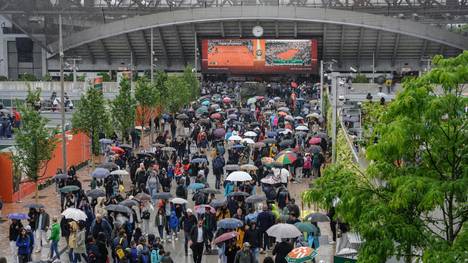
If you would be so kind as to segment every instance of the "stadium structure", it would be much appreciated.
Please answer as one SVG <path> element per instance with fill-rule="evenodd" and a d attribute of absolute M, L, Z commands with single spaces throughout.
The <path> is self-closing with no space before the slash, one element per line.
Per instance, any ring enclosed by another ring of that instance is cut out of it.
<path fill-rule="evenodd" d="M 63 55 L 66 60 L 78 57 L 80 71 L 87 72 L 127 70 L 131 68 L 140 71 L 150 70 L 152 62 L 155 68 L 171 71 L 180 71 L 187 65 L 195 65 L 198 70 L 202 70 L 203 42 L 208 39 L 311 39 L 316 43 L 316 57 L 312 60 L 335 61 L 334 70 L 349 71 L 350 66 L 368 72 L 374 69 L 379 72 L 407 69 L 420 70 L 425 68 L 433 55 L 455 56 L 468 48 L 468 36 L 463 31 L 468 20 L 468 1 L 463 0 L 218 0 L 0 0 L 0 74 L 14 80 L 22 73 L 31 73 L 39 77 L 59 70 L 59 22 L 63 29 Z"/>

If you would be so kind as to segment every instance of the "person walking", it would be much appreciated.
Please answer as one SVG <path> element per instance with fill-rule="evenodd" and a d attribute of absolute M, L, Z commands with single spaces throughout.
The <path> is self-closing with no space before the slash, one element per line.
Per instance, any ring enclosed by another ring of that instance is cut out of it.
<path fill-rule="evenodd" d="M 199 219 L 197 225 L 192 228 L 190 232 L 190 247 L 192 250 L 194 263 L 201 263 L 205 241 L 207 240 L 207 231 L 203 226 L 203 219 Z"/>
<path fill-rule="evenodd" d="M 244 241 L 248 242 L 250 246 L 250 249 L 254 255 L 255 258 L 258 259 L 260 250 L 260 246 L 261 242 L 260 243 L 261 238 L 261 234 L 259 230 L 257 229 L 255 221 L 251 221 L 250 223 L 251 224 L 246 226 L 246 230 L 244 236 Z"/>
<path fill-rule="evenodd" d="M 16 242 L 20 234 L 21 230 L 23 226 L 20 220 L 18 220 L 12 219 L 12 222 L 9 227 L 9 232 L 10 248 L 14 263 L 18 263 L 18 248 L 16 244 Z"/>
<path fill-rule="evenodd" d="M 187 209 L 185 215 L 182 216 L 180 222 L 181 227 L 184 231 L 184 238 L 185 236 L 184 244 L 185 256 L 189 255 L 188 254 L 188 250 L 190 237 L 190 233 L 193 227 L 197 225 L 197 220 L 193 213 L 191 209 Z"/>
<path fill-rule="evenodd" d="M 257 263 L 258 261 L 251 249 L 250 243 L 248 242 L 244 242 L 241 250 L 237 251 L 234 261 L 234 263 Z"/>
<path fill-rule="evenodd" d="M 269 228 L 275 223 L 275 217 L 271 211 L 269 209 L 267 205 L 262 206 L 262 212 L 258 214 L 257 220 L 258 228 L 261 236 L 263 246 L 260 252 L 260 253 L 264 253 L 264 251 L 270 248 L 269 241 L 269 237 L 266 231 Z"/>
<path fill-rule="evenodd" d="M 87 262 L 86 249 L 86 231 L 85 224 L 80 221 L 78 224 L 78 230 L 76 234 L 76 246 L 74 250 L 74 258 L 76 262 L 82 262 L 82 257 L 85 262 Z"/>
<path fill-rule="evenodd" d="M 290 242 L 286 239 L 282 239 L 282 241 L 281 242 L 276 244 L 275 248 L 273 249 L 272 254 L 275 255 L 275 263 L 287 263 L 286 259 L 285 258 L 289 252 L 293 249 L 293 246 L 291 242 Z"/>
<path fill-rule="evenodd" d="M 36 240 L 35 247 L 36 245 L 35 253 L 37 253 L 41 251 L 42 246 L 46 245 L 48 243 L 47 241 L 46 234 L 49 228 L 50 220 L 50 216 L 46 213 L 44 208 L 40 208 L 39 210 L 39 214 L 38 214 L 36 223 L 34 227 L 35 232 L 36 236 Z"/>
<path fill-rule="evenodd" d="M 158 230 L 159 236 L 161 240 L 161 242 L 165 243 L 164 234 L 164 228 L 166 224 L 166 219 L 163 208 L 160 208 L 158 211 L 156 216 L 155 217 L 155 225 Z"/>
<path fill-rule="evenodd" d="M 74 249 L 77 247 L 77 239 L 78 225 L 75 221 L 71 221 L 69 224 L 70 236 L 69 234 L 68 243 L 69 252 L 68 250 L 69 259 L 71 263 L 75 263 L 77 262 L 77 258 L 76 258 Z"/>
<path fill-rule="evenodd" d="M 53 260 L 54 258 L 54 252 L 57 259 L 60 259 L 60 254 L 58 248 L 58 244 L 60 240 L 60 225 L 58 222 L 58 221 L 57 217 L 53 217 L 52 221 L 51 232 L 49 239 L 51 241 L 50 250 L 50 259 Z"/>
<path fill-rule="evenodd" d="M 18 236 L 16 241 L 16 245 L 18 249 L 18 263 L 26 263 L 30 261 L 30 256 L 32 248 L 31 239 L 27 232 L 25 228 L 22 228 Z"/>

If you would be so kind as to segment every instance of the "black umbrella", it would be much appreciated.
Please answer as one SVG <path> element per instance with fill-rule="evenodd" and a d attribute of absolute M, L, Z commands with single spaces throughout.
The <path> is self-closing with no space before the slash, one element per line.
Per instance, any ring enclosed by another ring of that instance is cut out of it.
<path fill-rule="evenodd" d="M 225 166 L 226 171 L 235 171 L 240 170 L 240 166 L 236 164 L 229 164 Z"/>
<path fill-rule="evenodd" d="M 278 144 L 282 147 L 284 147 L 292 145 L 294 143 L 293 140 L 284 140 L 282 141 Z"/>
<path fill-rule="evenodd" d="M 203 188 L 205 189 L 200 189 L 199 191 L 206 194 L 220 194 L 220 191 L 215 189 L 207 188 Z"/>
<path fill-rule="evenodd" d="M 86 194 L 87 196 L 92 198 L 95 199 L 99 197 L 105 197 L 106 195 L 104 191 L 99 189 L 92 189 L 94 190 L 90 190 L 86 192 Z"/>
<path fill-rule="evenodd" d="M 151 200 L 151 196 L 145 193 L 139 193 L 134 197 L 137 199 L 141 201 L 147 201 Z"/>
<path fill-rule="evenodd" d="M 116 164 L 111 162 L 105 162 L 107 163 L 103 163 L 97 166 L 99 168 L 104 168 L 110 170 L 120 169 L 118 168 L 120 167 Z"/>
<path fill-rule="evenodd" d="M 118 205 L 112 204 L 107 206 L 104 208 L 108 211 L 118 212 L 123 213 L 131 214 L 132 213 L 131 209 L 123 205 Z"/>
<path fill-rule="evenodd" d="M 57 180 L 60 180 L 72 178 L 68 175 L 66 174 L 58 174 L 53 177 L 53 178 Z"/>
<path fill-rule="evenodd" d="M 226 200 L 218 200 L 214 199 L 216 200 L 212 200 L 210 204 L 210 206 L 214 207 L 212 208 L 216 208 L 223 207 L 225 204 L 226 206 Z"/>
<path fill-rule="evenodd" d="M 153 157 L 149 154 L 147 153 L 137 153 L 137 157 L 140 159 L 148 157 L 149 158 Z"/>
<path fill-rule="evenodd" d="M 271 144 L 276 143 L 276 140 L 271 138 L 268 138 L 262 141 L 267 144 Z"/>
<path fill-rule="evenodd" d="M 176 118 L 178 119 L 185 120 L 189 118 L 186 114 L 183 113 L 178 115 L 177 116 Z"/>
<path fill-rule="evenodd" d="M 37 209 L 44 208 L 45 206 L 41 204 L 27 204 L 23 206 L 26 208 L 32 208 Z"/>
<path fill-rule="evenodd" d="M 230 196 L 242 196 L 246 197 L 251 195 L 245 192 L 240 191 L 238 192 L 232 192 L 227 195 Z"/>
<path fill-rule="evenodd" d="M 320 153 L 322 150 L 322 148 L 318 145 L 311 145 L 308 150 L 311 153 Z"/>
<path fill-rule="evenodd" d="M 248 203 L 259 203 L 267 200 L 266 196 L 262 195 L 252 195 L 254 196 L 250 196 L 245 199 L 245 202 Z"/>
<path fill-rule="evenodd" d="M 129 199 L 125 200 L 119 203 L 119 205 L 122 205 L 127 207 L 138 206 L 139 206 L 139 202 L 133 199 Z"/>
<path fill-rule="evenodd" d="M 157 199 L 162 199 L 167 200 L 171 198 L 172 198 L 172 194 L 168 192 L 159 192 L 161 193 L 157 193 L 153 196 Z"/>
<path fill-rule="evenodd" d="M 319 222 L 329 222 L 330 220 L 330 219 L 327 215 L 320 213 L 312 213 L 308 215 L 304 218 L 304 221 Z"/>

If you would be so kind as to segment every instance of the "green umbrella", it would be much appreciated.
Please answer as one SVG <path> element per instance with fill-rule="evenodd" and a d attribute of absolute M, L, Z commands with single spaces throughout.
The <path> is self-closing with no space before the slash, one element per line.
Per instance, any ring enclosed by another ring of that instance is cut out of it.
<path fill-rule="evenodd" d="M 60 192 L 64 193 L 68 193 L 72 192 L 77 191 L 80 189 L 78 186 L 72 185 L 67 185 L 69 186 L 65 186 L 59 189 L 60 191 Z"/>
<path fill-rule="evenodd" d="M 314 235 L 319 232 L 316 226 L 308 222 L 299 222 L 295 224 L 294 224 L 301 232 L 312 233 L 314 233 Z"/>
<path fill-rule="evenodd" d="M 302 263 L 314 259 L 317 254 L 317 252 L 313 249 L 309 247 L 298 247 L 289 252 L 288 254 L 285 258 L 288 263 Z"/>

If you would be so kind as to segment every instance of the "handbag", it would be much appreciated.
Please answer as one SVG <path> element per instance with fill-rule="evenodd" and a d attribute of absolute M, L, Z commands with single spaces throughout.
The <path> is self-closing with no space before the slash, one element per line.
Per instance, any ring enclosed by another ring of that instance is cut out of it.
<path fill-rule="evenodd" d="M 144 219 L 150 219 L 150 212 L 148 211 L 143 211 L 142 214 L 141 218 Z"/>

